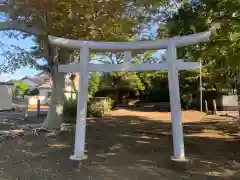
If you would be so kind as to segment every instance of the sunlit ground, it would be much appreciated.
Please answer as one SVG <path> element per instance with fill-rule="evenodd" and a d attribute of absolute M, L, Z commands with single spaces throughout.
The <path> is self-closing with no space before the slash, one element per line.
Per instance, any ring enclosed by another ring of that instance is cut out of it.
<path fill-rule="evenodd" d="M 45 138 L 45 136 L 25 136 L 7 140 L 1 143 L 0 174 L 1 179 L 31 179 L 38 180 L 43 179 L 74 180 L 96 180 L 131 180 L 135 179 L 152 180 L 176 179 L 195 180 L 214 179 L 218 180 L 233 179 L 240 179 L 240 174 L 239 135 L 238 130 L 235 125 L 235 121 L 225 117 L 207 116 L 201 113 L 192 111 L 187 111 L 183 112 L 186 154 L 190 161 L 186 169 L 179 169 L 172 165 L 170 158 L 172 155 L 172 143 L 170 113 L 144 112 L 119 109 L 108 114 L 105 118 L 97 119 L 93 118 L 88 120 L 87 133 L 86 154 L 90 157 L 82 164 L 77 163 L 68 159 L 73 149 L 73 138 L 74 134 L 70 132 L 61 133 L 57 138 Z M 0 124 L 0 128 L 9 127 L 5 124 Z M 27 120 L 32 123 L 35 120 Z"/>

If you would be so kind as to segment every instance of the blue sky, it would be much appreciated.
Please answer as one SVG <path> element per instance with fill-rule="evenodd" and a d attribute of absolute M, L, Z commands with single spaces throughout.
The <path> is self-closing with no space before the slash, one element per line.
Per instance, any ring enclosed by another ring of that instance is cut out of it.
<path fill-rule="evenodd" d="M 31 47 L 35 45 L 34 41 L 30 38 L 23 40 L 24 39 L 19 39 L 19 40 L 14 38 L 10 38 L 6 36 L 3 32 L 0 32 L 0 41 L 6 45 L 10 46 L 11 45 L 19 46 L 20 47 L 25 49 L 29 49 Z M 23 67 L 25 68 L 21 68 L 15 71 L 13 74 L 11 73 L 8 74 L 6 73 L 0 75 L 0 81 L 5 81 L 11 79 L 20 79 L 26 76 L 33 76 L 38 73 L 40 72 L 38 70 L 32 69 L 28 67 Z M 5 56 L 4 58 L 0 53 L 0 64 L 4 63 Z"/>
<path fill-rule="evenodd" d="M 24 67 L 15 71 L 14 73 L 1 73 L 0 76 L 0 81 L 6 81 L 10 79 L 20 79 L 26 76 L 32 76 L 40 72 L 38 70 L 32 69 L 28 67 Z M 6 45 L 8 46 L 13 45 L 18 46 L 25 49 L 29 49 L 30 47 L 35 45 L 34 41 L 30 38 L 24 39 L 25 40 L 21 39 L 10 38 L 3 33 L 5 32 L 0 32 L 0 41 Z M 5 13 L 0 13 L 0 21 L 6 21 L 8 18 Z M 4 63 L 5 57 L 3 57 L 0 53 L 0 64 Z"/>

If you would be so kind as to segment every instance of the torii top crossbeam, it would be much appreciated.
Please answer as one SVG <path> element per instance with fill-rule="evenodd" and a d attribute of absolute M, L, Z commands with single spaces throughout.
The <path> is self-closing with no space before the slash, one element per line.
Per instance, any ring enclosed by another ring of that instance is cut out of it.
<path fill-rule="evenodd" d="M 127 42 L 105 42 L 74 40 L 73 40 L 51 36 L 49 36 L 49 39 L 52 45 L 57 45 L 55 46 L 61 47 L 78 50 L 83 47 L 86 47 L 92 50 L 109 51 L 120 51 L 149 50 L 161 49 L 165 49 L 170 45 L 174 45 L 177 47 L 198 44 L 196 43 L 208 41 L 210 37 L 211 33 L 210 31 L 206 31 L 206 32 L 199 33 L 191 35 L 176 37 L 164 40 L 149 41 Z"/>

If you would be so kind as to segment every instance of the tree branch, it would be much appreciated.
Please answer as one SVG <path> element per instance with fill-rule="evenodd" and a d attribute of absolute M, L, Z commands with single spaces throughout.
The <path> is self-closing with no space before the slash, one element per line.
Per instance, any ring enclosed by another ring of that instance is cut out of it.
<path fill-rule="evenodd" d="M 9 30 L 16 30 L 21 31 L 25 33 L 28 33 L 34 35 L 46 35 L 47 33 L 42 29 L 36 26 L 27 25 L 25 22 L 18 20 L 13 20 L 15 21 L 10 21 L 0 22 L 0 31 Z"/>

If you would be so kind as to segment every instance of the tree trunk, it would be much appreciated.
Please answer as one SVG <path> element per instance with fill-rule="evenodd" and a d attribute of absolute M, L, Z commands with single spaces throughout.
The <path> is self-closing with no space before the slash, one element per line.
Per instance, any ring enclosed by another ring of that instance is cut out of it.
<path fill-rule="evenodd" d="M 62 102 L 64 94 L 65 84 L 65 78 L 64 73 L 54 72 L 52 74 L 52 84 L 53 84 L 51 96 L 51 101 L 49 107 L 48 113 L 46 118 L 43 124 L 43 128 L 50 129 L 59 129 L 61 125 L 62 121 L 63 106 Z"/>
<path fill-rule="evenodd" d="M 65 88 L 65 73 L 58 72 L 58 61 L 62 63 L 60 64 L 64 64 L 68 61 L 69 57 L 69 53 L 65 50 L 61 49 L 61 51 L 59 51 L 59 55 L 57 58 L 57 54 L 54 58 L 51 69 L 52 79 L 52 86 L 51 101 L 49 107 L 48 113 L 46 118 L 43 124 L 43 128 L 50 129 L 48 130 L 53 130 L 60 129 L 61 124 L 62 122 L 63 104 L 63 100 Z"/>

